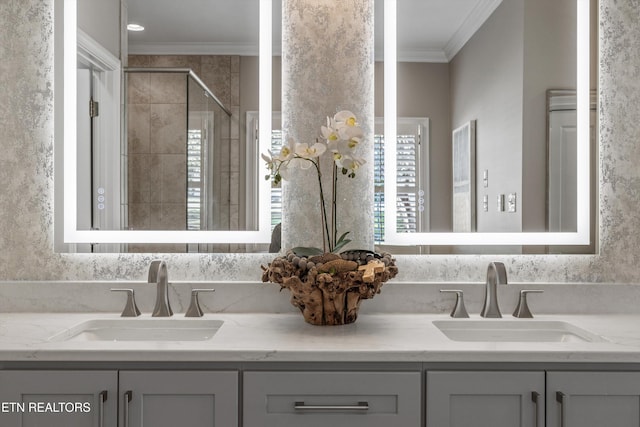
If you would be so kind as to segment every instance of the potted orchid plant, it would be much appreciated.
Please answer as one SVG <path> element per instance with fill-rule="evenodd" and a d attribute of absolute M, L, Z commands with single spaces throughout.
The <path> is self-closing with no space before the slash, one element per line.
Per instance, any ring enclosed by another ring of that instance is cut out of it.
<path fill-rule="evenodd" d="M 304 142 L 297 142 L 290 138 L 278 153 L 261 154 L 271 173 L 264 178 L 273 180 L 276 185 L 290 177 L 290 171 L 295 168 L 313 170 L 317 174 L 321 207 L 321 211 L 323 242 L 323 249 L 302 247 L 293 248 L 293 252 L 302 256 L 316 255 L 328 252 L 335 253 L 351 241 L 347 236 L 349 232 L 345 232 L 338 237 L 336 212 L 337 208 L 336 197 L 338 176 L 342 175 L 348 178 L 355 178 L 357 170 L 364 164 L 365 160 L 356 156 L 354 150 L 362 141 L 364 133 L 352 111 L 342 110 L 332 117 L 327 117 L 326 126 L 321 126 L 322 140 L 317 140 L 311 145 Z M 328 210 L 325 198 L 325 191 L 322 180 L 321 158 L 328 155 L 332 158 L 331 202 Z"/>

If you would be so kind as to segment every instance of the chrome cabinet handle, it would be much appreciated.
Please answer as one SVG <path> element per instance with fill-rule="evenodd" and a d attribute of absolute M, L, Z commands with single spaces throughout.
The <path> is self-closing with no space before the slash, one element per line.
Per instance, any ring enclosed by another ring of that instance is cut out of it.
<path fill-rule="evenodd" d="M 104 427 L 104 404 L 108 397 L 108 393 L 105 389 L 103 391 L 99 393 L 99 427 Z"/>
<path fill-rule="evenodd" d="M 531 398 L 535 406 L 534 407 L 535 412 L 534 421 L 534 427 L 539 427 L 539 403 L 540 393 L 533 391 L 531 394 Z"/>
<path fill-rule="evenodd" d="M 295 411 L 364 411 L 369 410 L 369 406 L 368 402 L 364 401 L 358 402 L 358 405 L 306 405 L 304 401 L 296 401 L 294 407 Z"/>
<path fill-rule="evenodd" d="M 129 427 L 129 403 L 131 402 L 132 398 L 132 391 L 130 390 L 124 393 L 124 427 Z"/>
<path fill-rule="evenodd" d="M 564 427 L 565 425 L 565 399 L 566 395 L 560 391 L 556 392 L 556 400 L 560 405 L 560 427 Z"/>

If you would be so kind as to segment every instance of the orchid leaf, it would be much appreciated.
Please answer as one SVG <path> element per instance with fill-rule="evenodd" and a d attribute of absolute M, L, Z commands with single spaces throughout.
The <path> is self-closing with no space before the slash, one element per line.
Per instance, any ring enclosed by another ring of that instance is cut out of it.
<path fill-rule="evenodd" d="M 307 257 L 324 254 L 323 253 L 321 249 L 313 247 L 296 247 L 291 250 L 298 256 L 305 256 Z"/>
<path fill-rule="evenodd" d="M 336 253 L 346 245 L 351 242 L 351 239 L 345 239 L 345 238 L 349 233 L 350 232 L 345 232 L 345 233 L 341 235 L 336 244 L 332 252 Z"/>
<path fill-rule="evenodd" d="M 343 233 L 339 238 L 336 243 L 337 244 L 341 243 L 344 239 L 350 232 L 348 231 L 344 233 Z"/>

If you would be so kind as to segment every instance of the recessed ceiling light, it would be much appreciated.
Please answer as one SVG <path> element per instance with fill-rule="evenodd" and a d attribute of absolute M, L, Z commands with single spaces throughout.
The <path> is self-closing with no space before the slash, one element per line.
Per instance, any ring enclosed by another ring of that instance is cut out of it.
<path fill-rule="evenodd" d="M 127 25 L 127 30 L 132 31 L 142 31 L 145 29 L 144 26 L 137 24 L 135 24 L 131 23 Z"/>

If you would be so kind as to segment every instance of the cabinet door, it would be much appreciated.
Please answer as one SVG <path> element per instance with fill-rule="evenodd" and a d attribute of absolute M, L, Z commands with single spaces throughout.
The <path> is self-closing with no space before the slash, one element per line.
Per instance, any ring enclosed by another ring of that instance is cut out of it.
<path fill-rule="evenodd" d="M 419 427 L 421 423 L 421 372 L 245 372 L 244 377 L 243 427 L 366 427 Z"/>
<path fill-rule="evenodd" d="M 19 427 L 117 427 L 117 371 L 0 371 L 0 426 Z"/>
<path fill-rule="evenodd" d="M 499 372 L 429 371 L 427 375 L 427 400 L 426 409 L 427 427 L 544 427 L 544 394 L 545 377 L 543 372 Z"/>
<path fill-rule="evenodd" d="M 120 371 L 120 377 L 121 427 L 174 427 L 178 426 L 201 427 L 238 427 L 238 372 L 186 371 Z"/>
<path fill-rule="evenodd" d="M 640 423 L 640 372 L 547 372 L 547 427 L 625 427 L 629 426 L 638 427 Z"/>

